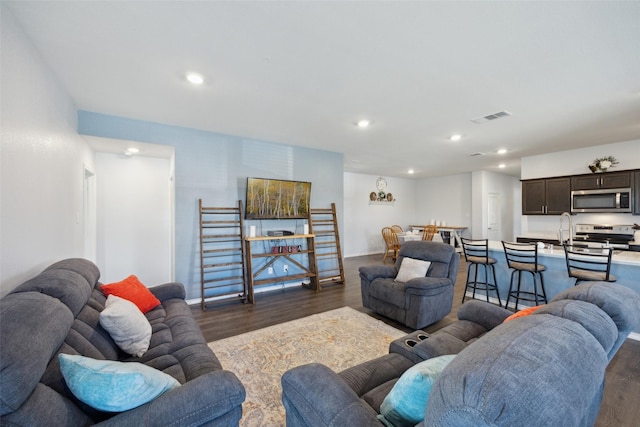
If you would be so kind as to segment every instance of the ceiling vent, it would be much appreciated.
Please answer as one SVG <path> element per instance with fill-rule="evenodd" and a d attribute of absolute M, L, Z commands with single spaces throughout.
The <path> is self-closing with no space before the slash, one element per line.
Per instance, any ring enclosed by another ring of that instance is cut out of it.
<path fill-rule="evenodd" d="M 495 113 L 481 117 L 476 118 L 471 120 L 471 121 L 475 123 L 480 124 L 499 119 L 505 117 L 511 116 L 511 113 L 507 111 L 500 111 Z"/>
<path fill-rule="evenodd" d="M 486 153 L 481 152 L 478 152 L 474 153 L 468 155 L 471 157 L 484 156 Z"/>

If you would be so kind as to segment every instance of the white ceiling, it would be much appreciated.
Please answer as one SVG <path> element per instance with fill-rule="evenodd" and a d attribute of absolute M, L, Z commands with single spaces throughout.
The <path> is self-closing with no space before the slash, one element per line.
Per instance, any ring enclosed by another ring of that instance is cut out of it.
<path fill-rule="evenodd" d="M 5 1 L 79 108 L 78 109 L 344 153 L 346 171 L 406 178 L 409 167 L 415 169 L 415 177 L 443 175 L 483 169 L 519 175 L 519 158 L 556 151 L 640 139 L 640 1 L 494 1 L 259 1 Z M 207 80 L 201 88 L 188 85 L 183 74 L 190 69 L 204 74 Z M 505 109 L 513 116 L 478 125 L 470 120 Z M 353 124 L 362 117 L 374 121 L 370 128 L 362 131 Z M 464 135 L 459 143 L 447 140 L 453 132 Z M 500 147 L 510 151 L 504 156 L 495 154 Z M 482 151 L 486 156 L 469 156 Z M 496 168 L 503 161 L 506 169 Z"/>

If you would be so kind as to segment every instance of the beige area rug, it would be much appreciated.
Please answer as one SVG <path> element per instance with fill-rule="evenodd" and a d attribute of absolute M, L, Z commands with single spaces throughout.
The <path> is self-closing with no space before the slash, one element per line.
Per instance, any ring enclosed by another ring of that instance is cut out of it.
<path fill-rule="evenodd" d="M 324 364 L 336 372 L 388 353 L 389 342 L 407 334 L 365 314 L 348 307 L 344 307 L 217 341 L 208 344 L 218 357 L 224 368 L 235 373 L 246 388 L 247 397 L 243 405 L 243 415 L 240 425 L 244 427 L 271 426 L 285 426 L 285 412 L 281 399 L 282 392 L 280 378 L 285 371 L 299 365 L 315 362 Z"/>

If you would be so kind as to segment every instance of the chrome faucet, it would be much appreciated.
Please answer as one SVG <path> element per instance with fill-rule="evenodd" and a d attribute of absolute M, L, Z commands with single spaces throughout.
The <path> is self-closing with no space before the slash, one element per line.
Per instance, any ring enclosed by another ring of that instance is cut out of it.
<path fill-rule="evenodd" d="M 568 238 L 570 247 L 572 244 L 573 246 L 573 233 L 572 220 L 571 215 L 567 212 L 563 212 L 560 217 L 559 242 L 563 245 L 565 240 L 564 235 L 564 231 L 563 227 L 564 217 L 568 217 L 569 228 L 568 230 L 569 234 L 569 238 Z"/>

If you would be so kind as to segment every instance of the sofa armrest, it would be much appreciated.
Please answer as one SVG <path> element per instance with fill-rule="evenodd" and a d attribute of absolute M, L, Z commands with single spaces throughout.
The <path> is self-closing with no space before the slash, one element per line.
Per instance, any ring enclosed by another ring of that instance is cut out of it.
<path fill-rule="evenodd" d="M 334 372 L 326 366 L 319 364 L 308 364 L 291 369 L 284 373 L 281 379 L 283 393 L 282 398 L 287 414 L 287 427 L 307 426 L 311 427 L 332 426 L 350 426 L 355 427 L 381 425 L 374 410 L 361 400 L 351 388 Z"/>
<path fill-rule="evenodd" d="M 465 348 L 467 347 L 467 343 L 456 337 L 447 333 L 437 333 L 416 344 L 413 348 L 414 353 L 424 360 L 444 355 L 457 354 Z"/>
<path fill-rule="evenodd" d="M 512 312 L 503 308 L 490 303 L 476 300 L 471 300 L 461 305 L 458 311 L 458 320 L 467 320 L 478 324 L 489 330 L 490 330 L 503 323 L 504 320 L 509 316 L 513 314 Z"/>
<path fill-rule="evenodd" d="M 176 282 L 172 282 L 150 287 L 149 289 L 161 302 L 170 299 L 174 298 L 185 299 L 186 295 L 184 287 L 182 283 Z"/>
<path fill-rule="evenodd" d="M 359 268 L 360 276 L 362 279 L 366 279 L 370 282 L 378 278 L 395 278 L 397 275 L 397 269 L 393 266 L 378 265 L 376 266 L 368 266 Z"/>
<path fill-rule="evenodd" d="M 96 425 L 101 426 L 137 426 L 202 425 L 223 417 L 227 421 L 221 425 L 237 425 L 242 415 L 242 403 L 246 398 L 245 390 L 238 378 L 231 371 L 219 370 L 201 376 L 161 395 L 156 399 L 146 404 L 115 416 Z"/>

